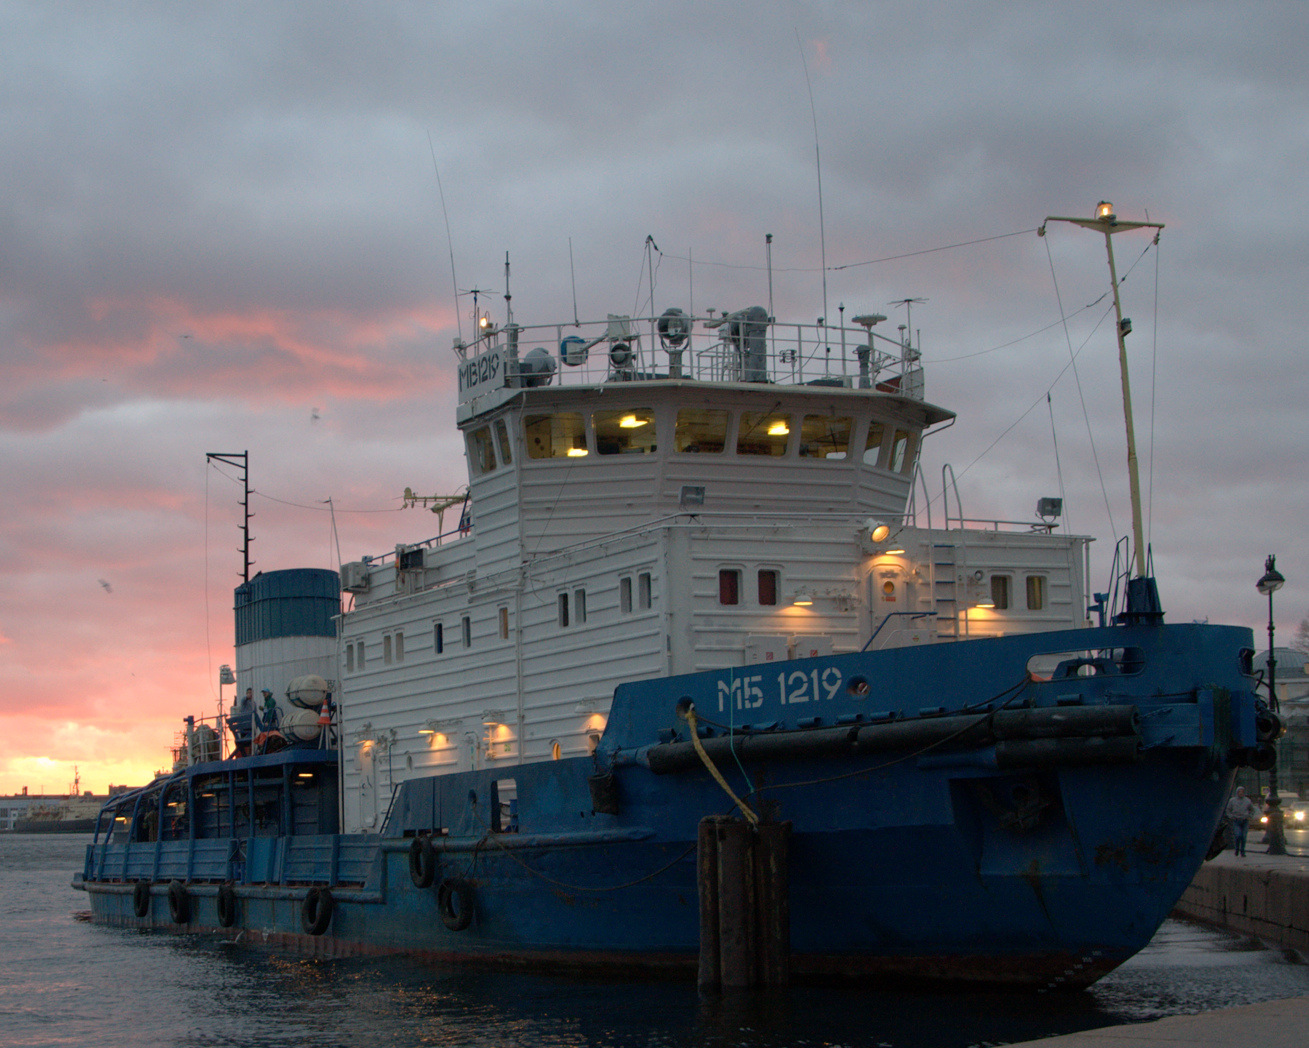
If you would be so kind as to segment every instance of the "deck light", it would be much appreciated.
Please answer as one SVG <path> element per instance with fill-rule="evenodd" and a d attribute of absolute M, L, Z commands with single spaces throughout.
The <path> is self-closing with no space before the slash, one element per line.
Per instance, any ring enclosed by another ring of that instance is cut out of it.
<path fill-rule="evenodd" d="M 870 520 L 867 525 L 869 537 L 873 543 L 880 543 L 884 541 L 889 537 L 891 529 L 889 525 L 882 521 Z"/>
<path fill-rule="evenodd" d="M 814 602 L 814 595 L 811 590 L 801 589 L 794 596 L 792 602 L 793 606 L 800 606 L 805 607 L 812 606 Z"/>
<path fill-rule="evenodd" d="M 575 447 L 569 449 L 567 453 L 567 457 L 586 457 L 588 454 L 588 449 L 584 447 Z"/>
<path fill-rule="evenodd" d="M 629 414 L 622 417 L 619 423 L 620 428 L 632 429 L 639 428 L 648 424 L 649 420 L 644 418 L 639 417 L 634 414 Z"/>
<path fill-rule="evenodd" d="M 767 434 L 771 436 L 789 435 L 789 427 L 786 420 L 779 420 L 772 423 L 767 430 Z"/>

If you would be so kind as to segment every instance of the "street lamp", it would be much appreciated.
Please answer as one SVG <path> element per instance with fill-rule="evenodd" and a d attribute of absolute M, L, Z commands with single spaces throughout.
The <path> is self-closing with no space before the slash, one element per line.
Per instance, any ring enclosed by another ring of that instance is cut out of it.
<path fill-rule="evenodd" d="M 1257 591 L 1268 596 L 1269 608 L 1268 633 L 1268 675 L 1269 705 L 1274 714 L 1278 712 L 1278 703 L 1275 688 L 1275 672 L 1273 594 L 1284 584 L 1285 578 L 1275 569 L 1275 556 L 1270 554 L 1266 559 L 1265 572 L 1257 583 Z M 1269 773 L 1268 822 L 1269 855 L 1287 855 L 1283 820 L 1278 785 L 1276 756 L 1277 738 L 1272 739 L 1275 759 Z"/>

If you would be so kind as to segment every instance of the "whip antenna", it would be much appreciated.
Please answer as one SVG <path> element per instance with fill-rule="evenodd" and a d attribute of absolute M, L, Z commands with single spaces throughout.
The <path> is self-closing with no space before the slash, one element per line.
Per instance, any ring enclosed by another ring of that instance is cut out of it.
<path fill-rule="evenodd" d="M 458 301 L 458 293 L 452 242 L 447 209 L 445 201 L 430 129 L 427 134 L 439 192 L 445 225 L 450 260 L 452 284 L 455 302 L 455 311 L 459 341 L 462 344 L 462 326 Z"/>

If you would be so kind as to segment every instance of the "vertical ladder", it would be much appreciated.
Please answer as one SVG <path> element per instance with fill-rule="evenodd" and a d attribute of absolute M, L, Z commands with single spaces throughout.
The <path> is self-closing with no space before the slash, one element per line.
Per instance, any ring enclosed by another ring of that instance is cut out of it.
<path fill-rule="evenodd" d="M 933 542 L 931 548 L 932 570 L 932 606 L 935 613 L 938 637 L 959 637 L 959 593 L 956 545 L 948 542 Z"/>

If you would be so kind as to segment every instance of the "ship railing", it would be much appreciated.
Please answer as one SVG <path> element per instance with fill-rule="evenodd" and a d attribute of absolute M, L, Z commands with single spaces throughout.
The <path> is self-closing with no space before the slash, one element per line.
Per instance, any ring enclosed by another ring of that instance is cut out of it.
<path fill-rule="evenodd" d="M 799 513 L 773 512 L 763 515 L 729 510 L 721 511 L 699 509 L 694 513 L 678 512 L 607 533 L 601 538 L 588 539 L 575 545 L 553 549 L 538 556 L 545 559 L 570 555 L 606 545 L 621 537 L 642 534 L 681 522 L 698 526 L 711 522 L 721 526 L 757 527 L 761 525 L 774 526 L 780 523 L 794 522 L 798 525 L 831 527 L 846 524 L 856 527 L 868 519 L 868 514 L 846 512 L 826 514 L 811 512 Z M 1051 533 L 1059 525 L 1042 521 L 952 517 L 944 531 L 975 531 Z M 893 532 L 905 527 L 921 528 L 917 515 L 912 512 L 902 515 L 881 513 L 878 518 L 891 526 Z M 366 563 L 375 566 L 395 563 L 395 551 L 365 556 Z M 442 543 L 441 535 L 407 545 L 407 549 L 436 547 Z M 924 526 L 931 531 L 930 521 Z"/>
<path fill-rule="evenodd" d="M 122 841 L 88 848 L 83 880 L 90 882 L 129 882 L 142 880 L 156 883 L 176 879 L 186 882 L 276 885 L 317 884 L 342 885 L 365 885 L 371 876 L 379 838 L 375 835 L 316 834 L 291 836 L 198 838 L 148 842 Z"/>
<path fill-rule="evenodd" d="M 901 340 L 880 334 L 868 326 L 815 323 L 779 323 L 759 308 L 726 314 L 663 316 L 610 316 L 603 320 L 559 324 L 495 326 L 472 342 L 455 344 L 464 369 L 491 353 L 504 361 L 502 372 L 488 370 L 492 383 L 516 386 L 597 384 L 605 382 L 679 379 L 720 382 L 765 382 L 794 385 L 818 384 L 877 390 L 921 399 L 923 394 L 919 351 L 905 335 Z M 473 377 L 468 380 L 480 388 L 488 375 Z"/>

